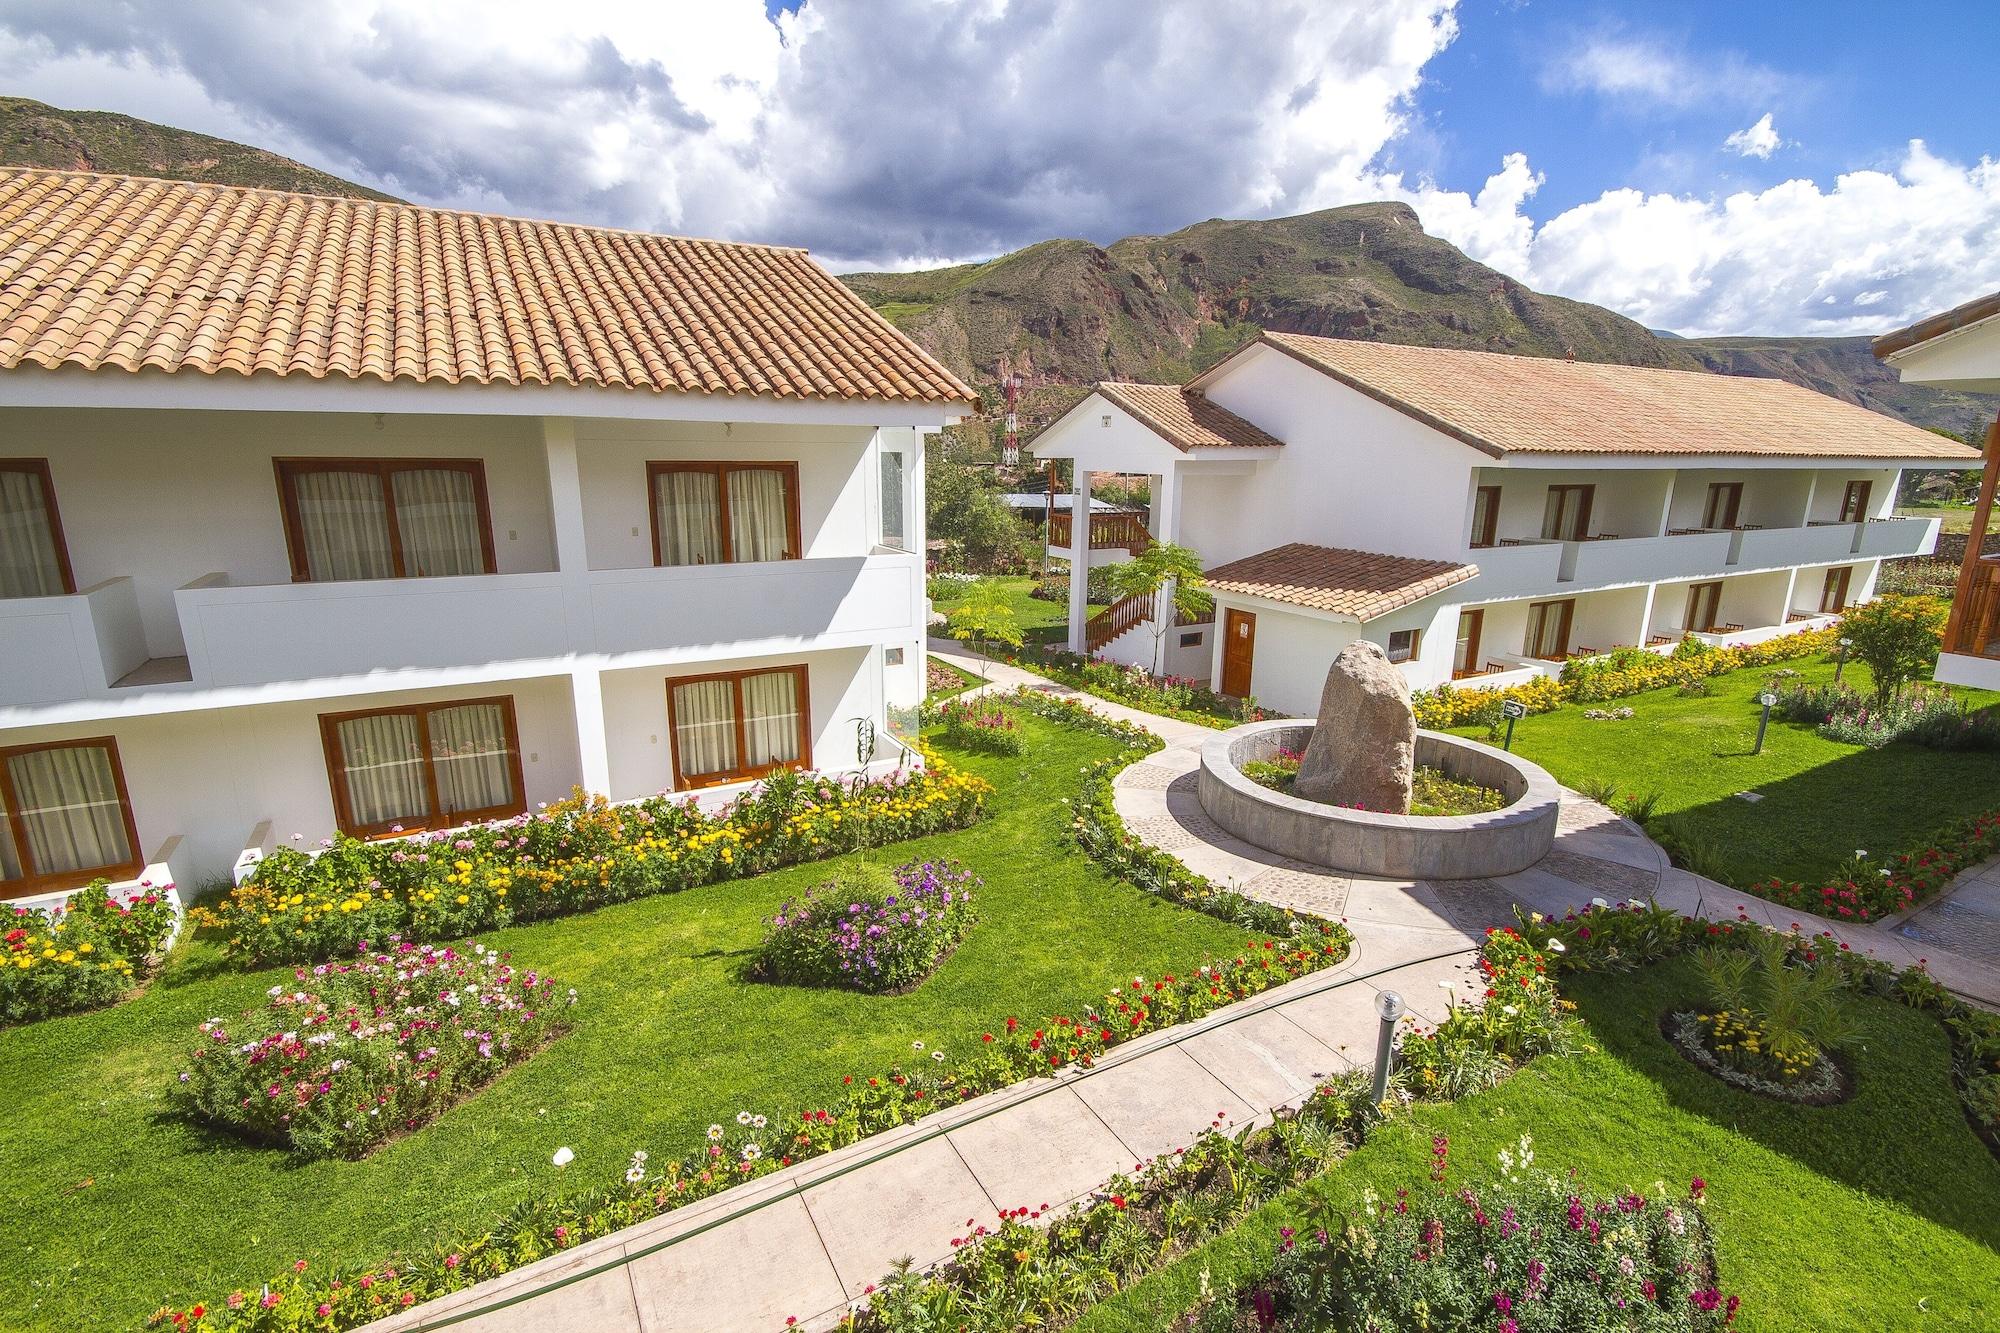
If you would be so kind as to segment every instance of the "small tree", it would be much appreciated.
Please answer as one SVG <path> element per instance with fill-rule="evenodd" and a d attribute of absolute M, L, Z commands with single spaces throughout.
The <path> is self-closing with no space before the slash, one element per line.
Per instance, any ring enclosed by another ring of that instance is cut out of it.
<path fill-rule="evenodd" d="M 1213 611 L 1213 599 L 1206 591 L 1201 558 L 1193 549 L 1173 543 L 1155 543 L 1128 561 L 1111 567 L 1109 578 L 1114 597 L 1149 597 L 1155 600 L 1151 613 L 1154 639 L 1154 665 L 1161 664 L 1160 646 L 1175 617 L 1164 614 L 1159 604 L 1159 594 L 1171 585 L 1173 609 L 1193 619 Z"/>
<path fill-rule="evenodd" d="M 1867 665 L 1873 675 L 1877 704 L 1886 703 L 1904 684 L 1927 674 L 1935 666 L 1949 610 L 1942 599 L 1919 596 L 1886 596 L 1849 610 L 1839 623 L 1839 634 L 1852 641 L 1852 656 Z"/>
<path fill-rule="evenodd" d="M 986 680 L 985 652 L 988 645 L 994 642 L 1017 650 L 1023 645 L 1023 637 L 1013 610 L 995 586 L 985 580 L 971 586 L 963 603 L 948 615 L 947 629 L 950 636 L 962 642 L 971 640 L 981 657 L 981 679 Z"/>

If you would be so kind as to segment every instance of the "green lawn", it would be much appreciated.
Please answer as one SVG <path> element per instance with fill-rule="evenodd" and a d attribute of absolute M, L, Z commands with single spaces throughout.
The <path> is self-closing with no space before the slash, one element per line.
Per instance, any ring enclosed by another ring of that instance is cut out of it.
<path fill-rule="evenodd" d="M 934 582 L 933 587 L 948 587 L 952 590 L 949 597 L 934 599 L 933 610 L 948 616 L 966 600 L 974 586 L 988 586 L 998 590 L 1014 615 L 1027 643 L 1062 644 L 1067 638 L 1067 603 L 1034 598 L 1030 594 L 1038 580 L 1030 576 L 986 576 L 974 583 L 941 585 Z M 1089 614 L 1103 609 L 1102 603 L 1089 605 Z"/>
<path fill-rule="evenodd" d="M 288 971 L 227 971 L 207 943 L 187 948 L 141 998 L 115 1008 L 0 1031 L 0 1079 L 8 1109 L 0 1130 L 0 1210 L 13 1221 L 0 1263 L 0 1328 L 133 1327 L 164 1301 L 213 1300 L 296 1259 L 374 1258 L 450 1227 L 475 1226 L 532 1192 L 614 1180 L 635 1147 L 675 1153 L 740 1109 L 764 1112 L 805 1107 L 837 1091 L 842 1075 L 873 1073 L 910 1054 L 912 1039 L 951 1048 L 1011 1014 L 1038 1017 L 1072 1008 L 1121 978 L 1187 967 L 1240 947 L 1244 933 L 1114 881 L 1059 840 L 1067 775 L 1118 747 L 1023 716 L 1028 747 L 1021 758 L 958 760 L 996 783 L 991 819 L 972 829 L 878 850 L 888 864 L 917 856 L 959 856 L 985 878 L 981 923 L 938 974 L 901 998 L 748 983 L 741 977 L 747 956 L 779 901 L 824 877 L 825 867 L 806 866 L 505 931 L 487 939 L 580 991 L 575 1030 L 434 1124 L 362 1161 L 304 1163 L 193 1127 L 168 1112 L 164 1094 L 203 1019 L 249 1009 Z M 549 1157 L 567 1145 L 577 1158 L 559 1173 Z"/>
<path fill-rule="evenodd" d="M 1078 1333 L 1153 1333 L 1195 1300 L 1205 1270 L 1218 1291 L 1268 1269 L 1282 1224 L 1305 1229 L 1315 1202 L 1353 1210 L 1368 1187 L 1387 1198 L 1398 1188 L 1426 1190 L 1433 1134 L 1449 1138 L 1449 1189 L 1492 1182 L 1497 1151 L 1532 1133 L 1537 1167 L 1560 1175 L 1575 1167 L 1585 1188 L 1601 1194 L 1706 1179 L 1723 1290 L 1742 1296 L 1744 1330 L 1993 1328 L 2000 1322 L 2000 1163 L 1971 1131 L 1949 1085 L 1948 1041 L 1934 1017 L 1882 1001 L 1857 1001 L 1862 1028 L 1854 1059 L 1858 1091 L 1848 1103 L 1826 1108 L 1790 1107 L 1731 1089 L 1687 1064 L 1658 1034 L 1659 1015 L 1700 995 L 1693 962 L 1681 959 L 1632 974 L 1572 978 L 1564 989 L 1578 1004 L 1589 1044 L 1580 1054 L 1536 1060 L 1500 1087 L 1452 1105 L 1423 1106 L 1387 1125 L 1327 1174 L 1252 1215 L 1244 1225 L 1099 1307 L 1076 1326 Z"/>
<path fill-rule="evenodd" d="M 1670 688 L 1594 705 L 1571 705 L 1518 722 L 1513 748 L 1571 786 L 1594 778 L 1616 783 L 1622 796 L 1659 793 L 1658 814 L 1686 840 L 1703 842 L 1737 885 L 1772 875 L 1809 881 L 1825 878 L 1859 848 L 1879 856 L 1910 849 L 1952 818 L 2000 805 L 2000 753 L 1943 753 L 1906 744 L 1872 750 L 1821 739 L 1812 727 L 1772 721 L 1762 754 L 1752 754 L 1760 711 L 1754 698 L 1771 676 L 1770 668 L 1752 668 L 1714 677 L 1712 696 L 1686 698 Z M 1630 705 L 1638 715 L 1624 722 L 1586 719 L 1586 707 L 1610 709 Z M 1814 681 L 1831 679 L 1834 665 L 1802 660 L 1786 664 Z M 1869 689 L 1867 670 L 1850 662 L 1842 679 Z M 1976 708 L 2000 702 L 2000 696 L 1958 690 Z M 1458 728 L 1459 733 L 1484 740 L 1485 728 Z M 1763 796 L 1755 803 L 1736 797 L 1745 790 Z"/>
<path fill-rule="evenodd" d="M 1931 505 L 1897 506 L 1897 516 L 1941 519 L 1940 531 L 1946 533 L 1970 533 L 1973 506 L 1969 504 L 1950 504 L 1946 505 Z"/>

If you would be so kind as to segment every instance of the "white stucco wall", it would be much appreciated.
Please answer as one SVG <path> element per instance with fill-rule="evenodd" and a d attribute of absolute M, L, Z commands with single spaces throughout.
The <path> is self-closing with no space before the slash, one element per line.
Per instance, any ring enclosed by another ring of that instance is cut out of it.
<path fill-rule="evenodd" d="M 1216 626 L 1224 625 L 1226 612 L 1231 607 L 1257 616 L 1252 662 L 1251 693 L 1262 707 L 1286 714 L 1304 716 L 1315 714 L 1329 666 L 1342 650 L 1357 639 L 1366 638 L 1387 649 L 1391 633 L 1411 628 L 1420 632 L 1418 656 L 1400 665 L 1412 689 L 1425 688 L 1449 677 L 1458 612 L 1457 604 L 1432 600 L 1359 624 L 1286 608 L 1279 604 L 1224 593 L 1217 596 Z M 1221 641 L 1218 629 L 1208 667 L 1213 682 L 1221 678 Z"/>

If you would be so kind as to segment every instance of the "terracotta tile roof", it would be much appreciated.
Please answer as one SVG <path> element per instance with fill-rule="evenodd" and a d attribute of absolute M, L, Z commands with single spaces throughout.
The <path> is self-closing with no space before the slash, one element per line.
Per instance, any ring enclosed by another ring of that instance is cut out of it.
<path fill-rule="evenodd" d="M 0 367 L 189 371 L 451 383 L 568 384 L 683 392 L 971 404 L 973 392 L 799 250 L 688 239 L 359 200 L 97 174 L 0 167 Z"/>
<path fill-rule="evenodd" d="M 1873 339 L 1871 349 L 1876 358 L 1883 358 L 1939 336 L 2000 315 L 2000 292 L 1994 292 Z"/>
<path fill-rule="evenodd" d="M 1284 443 L 1200 394 L 1177 385 L 1109 381 L 1096 384 L 1095 391 L 1182 451 L 1213 447 L 1277 447 Z"/>
<path fill-rule="evenodd" d="M 1926 458 L 1972 465 L 1978 452 L 1935 434 L 1781 380 L 1336 339 L 1266 332 L 1259 341 L 1496 458 L 1508 453 L 1571 454 L 1744 455 L 1786 457 Z"/>
<path fill-rule="evenodd" d="M 1207 570 L 1206 581 L 1211 590 L 1240 593 L 1348 616 L 1364 622 L 1408 605 L 1476 575 L 1478 566 L 1293 542 Z"/>

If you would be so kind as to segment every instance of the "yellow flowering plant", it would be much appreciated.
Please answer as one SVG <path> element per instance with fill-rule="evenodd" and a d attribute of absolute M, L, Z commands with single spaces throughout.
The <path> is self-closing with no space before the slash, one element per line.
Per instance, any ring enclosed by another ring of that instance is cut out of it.
<path fill-rule="evenodd" d="M 165 889 L 147 886 L 115 896 L 101 877 L 73 894 L 65 905 L 49 909 L 12 908 L 0 938 L 0 1023 L 14 1023 L 106 1005 L 121 999 L 158 966 L 175 924 L 175 912 Z"/>

